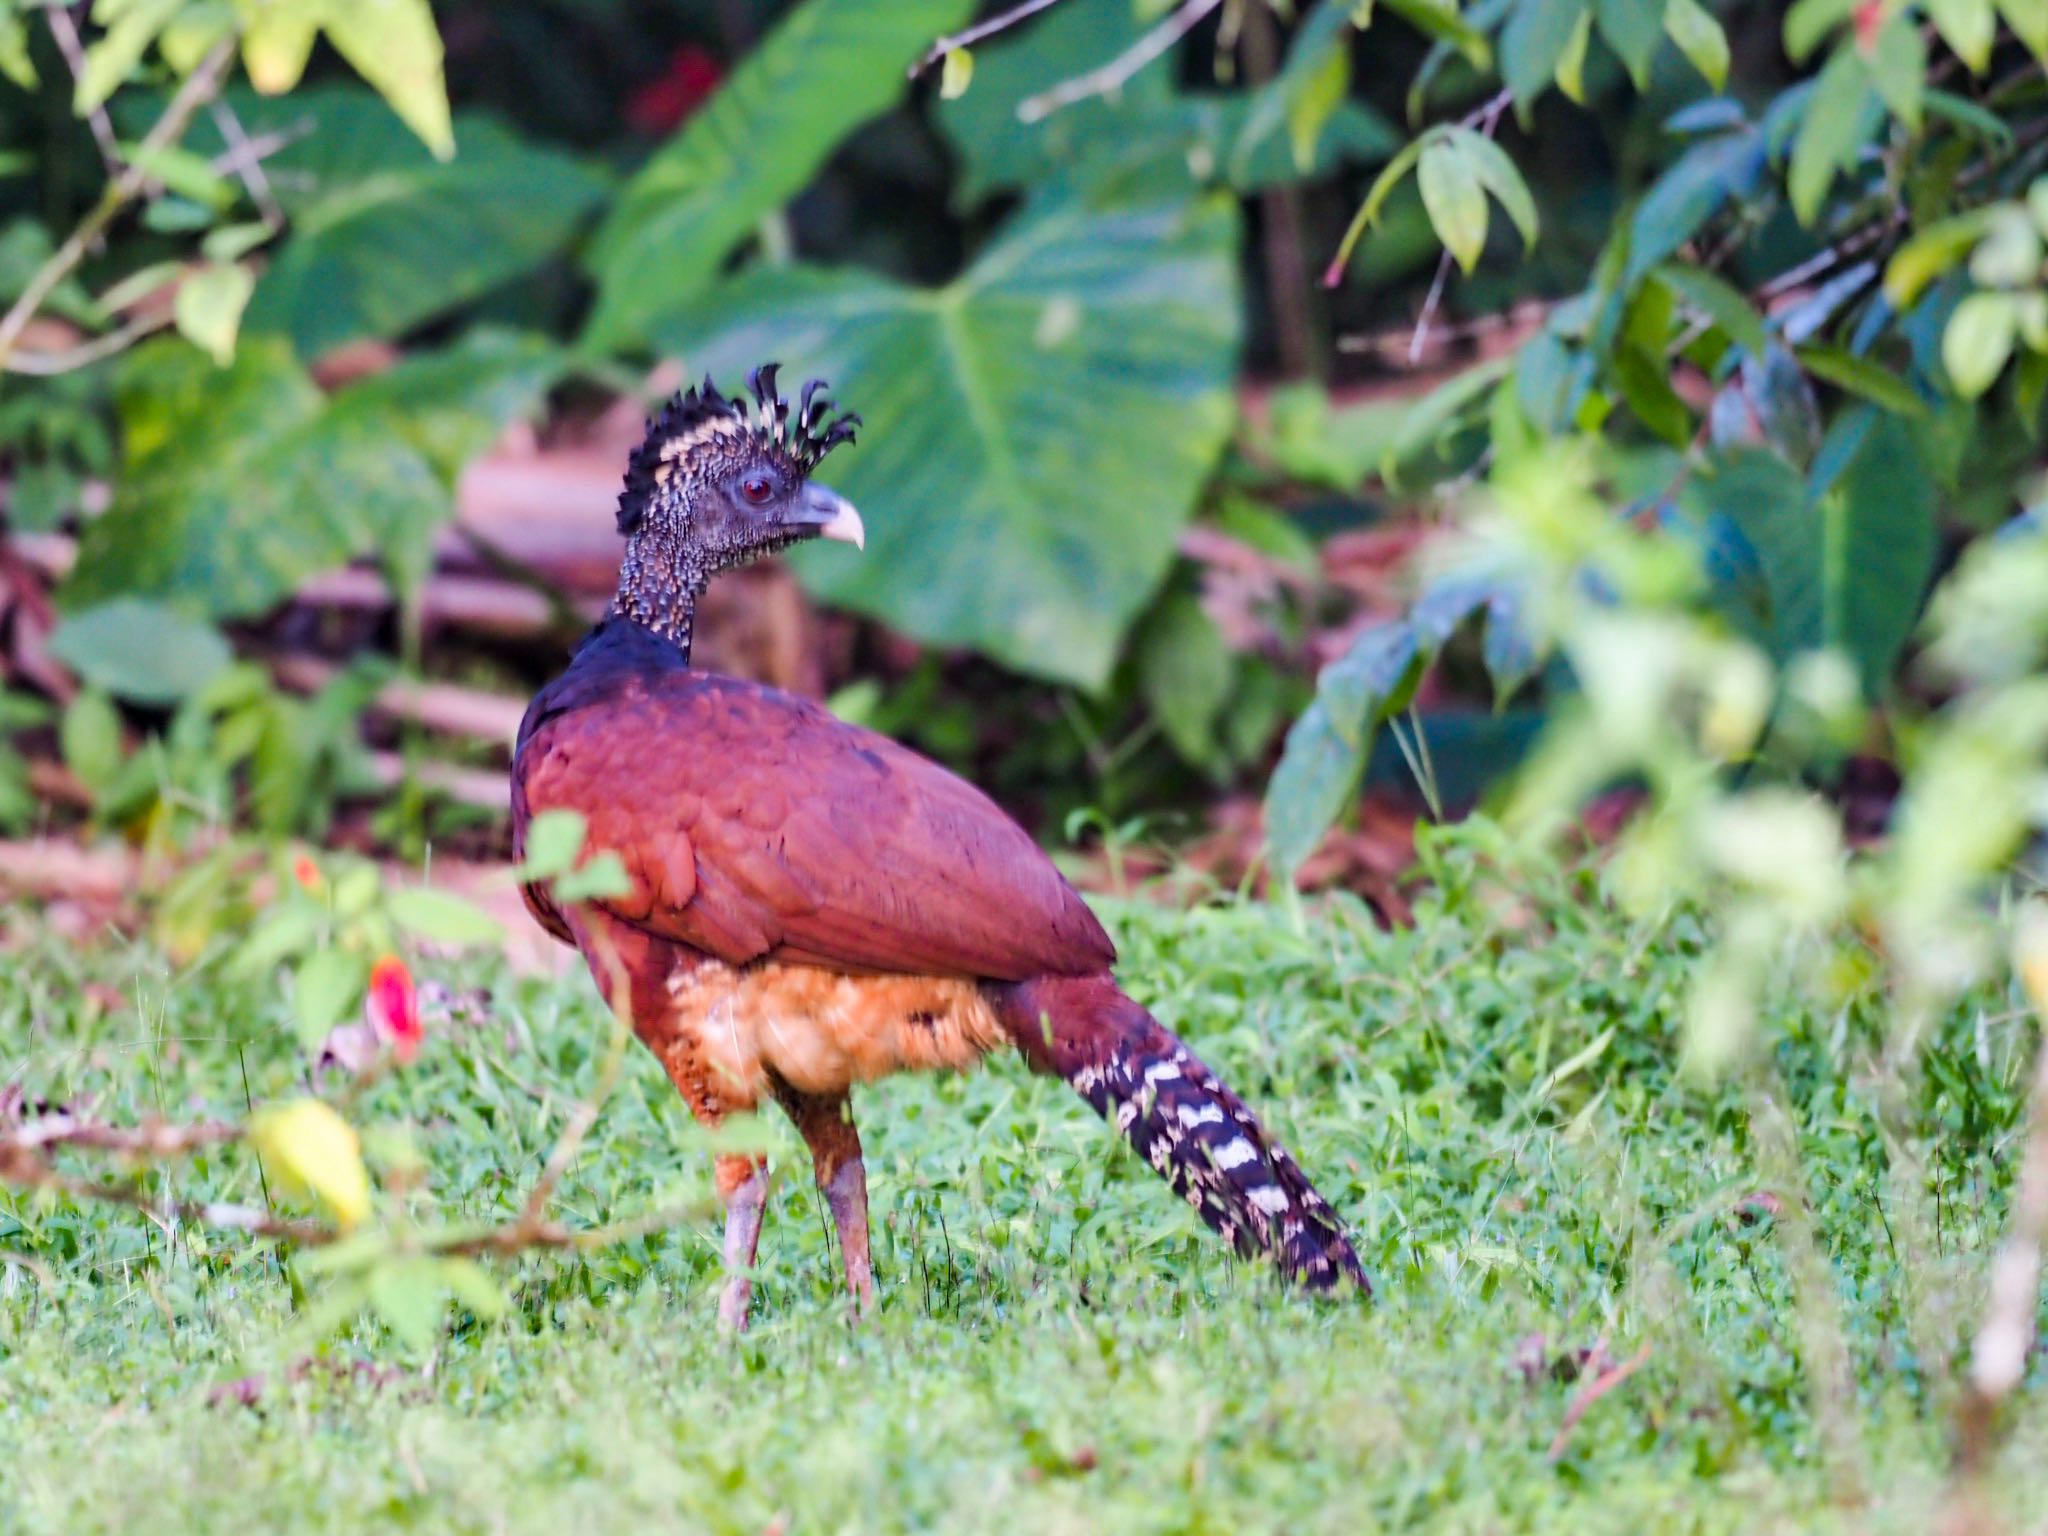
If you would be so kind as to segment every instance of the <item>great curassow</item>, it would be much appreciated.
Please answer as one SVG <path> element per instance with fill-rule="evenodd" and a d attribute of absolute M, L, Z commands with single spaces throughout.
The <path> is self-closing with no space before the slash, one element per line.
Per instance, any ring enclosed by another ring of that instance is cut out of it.
<path fill-rule="evenodd" d="M 1002 1044 L 1073 1085 L 1223 1238 L 1312 1289 L 1369 1285 L 1339 1219 L 1238 1097 L 1114 982 L 1115 950 L 1097 919 L 1027 834 L 979 791 L 940 767 L 803 699 L 690 666 L 693 608 L 712 575 L 811 536 L 864 543 L 855 508 L 810 477 L 825 453 L 853 437 L 858 417 L 831 419 L 819 380 L 806 385 L 793 412 L 768 365 L 749 375 L 752 399 L 724 397 L 709 380 L 668 402 L 629 461 L 617 522 L 627 541 L 615 602 L 563 674 L 536 697 L 521 726 L 511 782 L 516 849 L 533 815 L 561 807 L 585 817 L 588 849 L 614 851 L 628 876 L 625 894 L 562 905 L 541 885 L 525 888 L 529 908 L 551 934 L 579 948 L 606 995 L 623 994 L 635 1030 L 705 1125 L 773 1098 L 795 1121 L 834 1219 L 855 1307 L 873 1305 L 865 1178 L 849 1097 L 852 1085 L 905 1069 L 967 1068 Z M 715 1182 L 728 1210 L 721 1320 L 743 1328 L 766 1191 L 765 1159 L 719 1156 Z"/>

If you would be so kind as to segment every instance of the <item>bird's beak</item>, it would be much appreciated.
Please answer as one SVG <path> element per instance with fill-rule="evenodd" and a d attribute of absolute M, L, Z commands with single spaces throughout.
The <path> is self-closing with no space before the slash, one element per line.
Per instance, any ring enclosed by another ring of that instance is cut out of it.
<path fill-rule="evenodd" d="M 818 536 L 864 549 L 864 525 L 858 512 L 850 502 L 829 488 L 818 484 L 805 485 L 799 508 L 791 520 L 797 526 L 814 530 Z"/>

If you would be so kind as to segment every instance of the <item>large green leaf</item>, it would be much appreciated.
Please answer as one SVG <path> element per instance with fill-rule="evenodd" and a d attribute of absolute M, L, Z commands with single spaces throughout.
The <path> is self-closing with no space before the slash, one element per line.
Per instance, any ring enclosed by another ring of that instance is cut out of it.
<path fill-rule="evenodd" d="M 537 265 L 563 246 L 603 194 L 601 175 L 569 156 L 531 144 L 486 117 L 466 114 L 457 120 L 457 154 L 438 161 L 384 104 L 366 92 L 332 88 L 244 106 L 251 133 L 312 127 L 265 164 L 292 223 L 250 302 L 243 331 L 285 333 L 308 360 L 354 339 L 394 337 L 493 290 Z"/>
<path fill-rule="evenodd" d="M 971 10 L 970 0 L 804 0 L 738 67 L 713 98 L 629 183 L 591 245 L 588 264 L 601 289 L 586 339 L 600 347 L 636 345 L 647 322 L 692 296 L 716 275 L 724 259 L 762 220 L 810 181 L 818 167 L 848 133 L 893 104 L 905 90 L 905 68 L 936 36 L 958 25 Z"/>
<path fill-rule="evenodd" d="M 1777 660 L 1822 647 L 1838 648 L 1854 660 L 1868 692 L 1880 691 L 1919 613 L 1936 555 L 1937 534 L 1933 480 L 1907 423 L 1873 412 L 1868 428 L 1850 448 L 1847 466 L 1817 498 L 1796 471 L 1775 455 L 1757 449 L 1734 452 L 1712 473 L 1693 476 L 1686 490 L 1690 511 L 1728 519 L 1753 549 L 1763 572 L 1770 608 L 1761 635 Z"/>
<path fill-rule="evenodd" d="M 231 368 L 219 370 L 196 348 L 166 339 L 141 348 L 123 365 L 118 394 L 128 458 L 109 511 L 86 526 L 77 567 L 61 593 L 66 606 L 82 606 L 130 595 L 153 597 L 191 614 L 227 618 L 261 612 L 287 596 L 307 577 L 375 552 L 400 580 L 419 575 L 432 532 L 453 514 L 452 481 L 461 460 L 536 398 L 552 375 L 552 357 L 532 344 L 489 334 L 448 352 L 405 364 L 326 399 L 279 339 L 245 339 Z"/>
<path fill-rule="evenodd" d="M 129 456 L 111 508 L 86 526 L 77 566 L 61 593 L 67 607 L 131 594 L 156 597 L 194 614 L 222 617 L 259 613 L 290 593 L 301 580 L 376 547 L 400 544 L 445 513 L 447 494 L 424 459 L 391 433 L 383 416 L 335 414 L 281 341 L 249 338 L 229 369 L 217 369 L 205 355 L 181 343 L 159 342 L 139 350 L 123 368 L 118 395 Z"/>
<path fill-rule="evenodd" d="M 935 643 L 975 646 L 1023 670 L 1093 686 L 1107 678 L 1123 631 L 1161 579 L 1196 496 L 1229 431 L 1240 318 L 1234 205 L 1207 197 L 1100 207 L 1067 188 L 1047 188 L 955 282 L 920 291 L 865 273 L 798 268 L 750 272 L 655 328 L 662 349 L 731 380 L 761 360 L 781 359 L 793 376 L 821 373 L 866 421 L 858 443 L 829 462 L 829 478 L 865 510 L 871 543 L 864 559 L 841 549 L 803 549 L 799 568 L 817 592 Z"/>

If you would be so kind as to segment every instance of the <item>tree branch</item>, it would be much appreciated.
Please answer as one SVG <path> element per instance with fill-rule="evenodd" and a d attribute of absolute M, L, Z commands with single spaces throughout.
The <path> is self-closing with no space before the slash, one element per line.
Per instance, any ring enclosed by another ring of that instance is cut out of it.
<path fill-rule="evenodd" d="M 150 177 L 140 164 L 131 163 L 110 183 L 99 200 L 53 255 L 35 272 L 15 303 L 0 320 L 0 366 L 7 365 L 23 332 L 50 294 L 77 266 L 106 227 L 147 185 Z M 142 141 L 139 160 L 146 163 L 155 152 L 180 139 L 196 110 L 218 92 L 238 44 L 231 36 L 218 43 L 184 81 L 163 114 Z"/>

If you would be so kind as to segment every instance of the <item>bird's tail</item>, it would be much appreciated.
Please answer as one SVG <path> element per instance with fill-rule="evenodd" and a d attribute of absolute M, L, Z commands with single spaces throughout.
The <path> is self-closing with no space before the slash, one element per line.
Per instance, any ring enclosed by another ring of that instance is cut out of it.
<path fill-rule="evenodd" d="M 1369 1295 L 1371 1287 L 1341 1223 L 1287 1152 L 1267 1135 L 1249 1109 L 1180 1040 L 1119 990 L 1110 976 L 1048 977 L 988 989 L 999 1017 L 1028 1062 L 1037 1070 L 1062 1076 L 1242 1255 L 1266 1254 L 1291 1278 L 1311 1290 L 1330 1290 L 1349 1281 Z"/>

